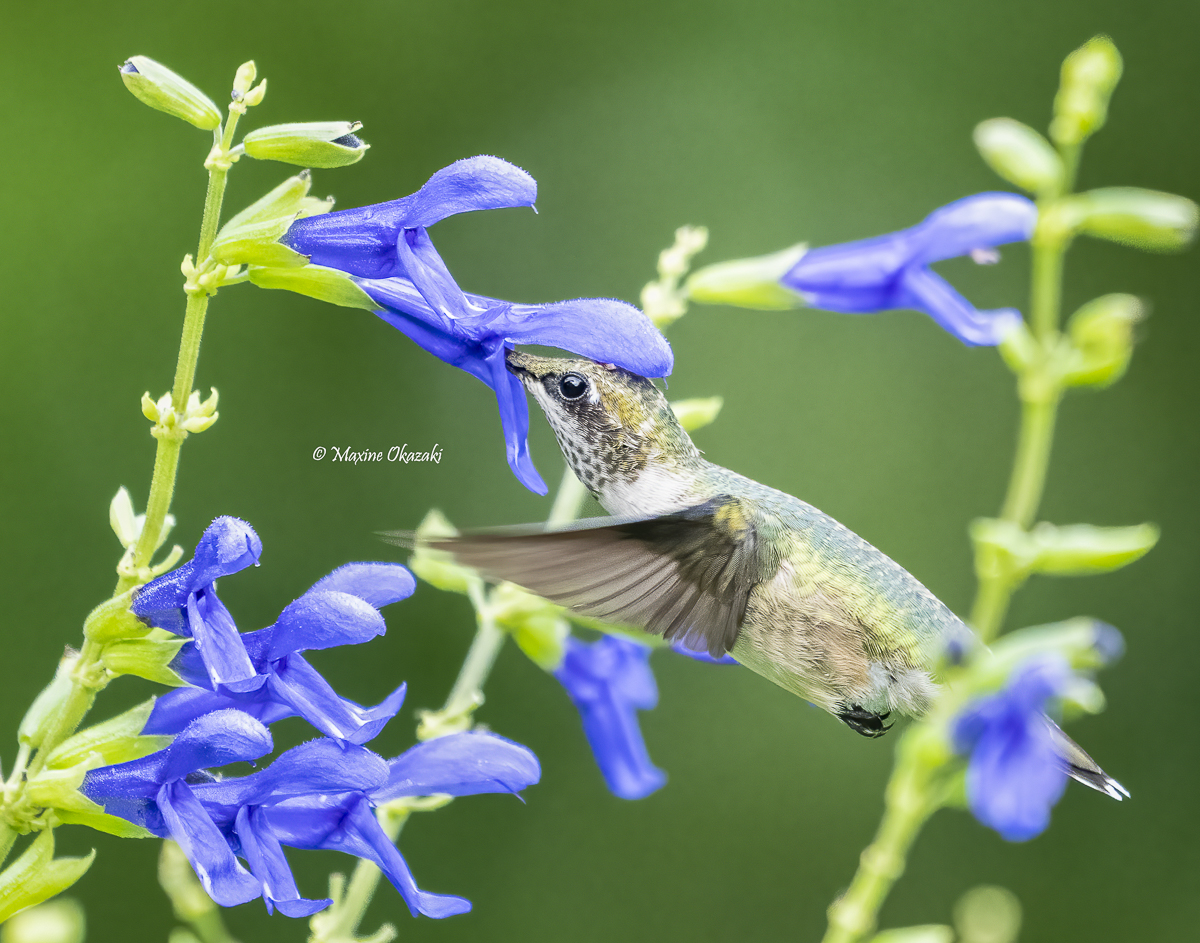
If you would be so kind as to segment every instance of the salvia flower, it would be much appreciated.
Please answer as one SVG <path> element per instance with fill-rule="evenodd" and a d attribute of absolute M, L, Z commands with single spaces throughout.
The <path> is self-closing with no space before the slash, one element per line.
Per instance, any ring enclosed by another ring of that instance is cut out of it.
<path fill-rule="evenodd" d="M 458 897 L 419 890 L 406 863 L 373 815 L 373 805 L 401 797 L 439 793 L 458 796 L 488 792 L 516 792 L 538 781 L 541 769 L 531 751 L 489 733 L 463 733 L 420 744 L 388 763 L 367 749 L 329 739 L 311 741 L 283 753 L 264 770 L 239 778 L 216 779 L 204 769 L 260 757 L 271 750 L 271 736 L 258 721 L 237 710 L 220 710 L 193 721 L 168 748 L 138 760 L 94 770 L 86 776 L 82 791 L 110 811 L 180 844 L 209 895 L 226 907 L 262 896 L 268 907 L 294 917 L 309 916 L 328 905 L 330 900 L 301 898 L 282 847 L 338 849 L 376 862 L 401 893 L 412 912 L 441 918 L 470 910 L 470 902 Z M 249 872 L 237 859 L 240 855 L 250 866 Z"/>
<path fill-rule="evenodd" d="M 1062 656 L 1048 655 L 1025 662 L 998 693 L 972 702 L 958 717 L 952 730 L 956 751 L 970 754 L 966 782 L 968 803 L 975 817 L 1010 841 L 1023 841 L 1035 837 L 1048 827 L 1051 809 L 1064 792 L 1068 774 L 1055 747 L 1051 724 L 1045 713 L 1047 700 L 1064 691 L 1072 677 L 1070 667 Z"/>
<path fill-rule="evenodd" d="M 155 626 L 192 639 L 211 685 L 235 685 L 253 678 L 256 673 L 230 614 L 216 594 L 213 583 L 218 579 L 257 563 L 262 550 L 261 541 L 250 525 L 236 518 L 225 516 L 215 519 L 202 536 L 191 560 L 143 587 L 137 592 L 131 609 L 137 616 Z"/>
<path fill-rule="evenodd" d="M 723 665 L 736 665 L 741 664 L 733 656 L 727 653 L 718 658 L 713 657 L 706 650 L 700 651 L 690 648 L 681 641 L 671 642 L 671 647 L 674 652 L 694 660 L 710 664 Z"/>
<path fill-rule="evenodd" d="M 657 686 L 648 662 L 651 649 L 639 643 L 609 635 L 605 635 L 590 645 L 570 636 L 566 641 L 564 659 L 554 674 L 567 691 L 580 713 L 588 741 L 610 791 L 622 799 L 639 799 L 653 793 L 665 783 L 667 776 L 650 761 L 637 718 L 637 710 L 652 709 L 657 703 Z"/>
<path fill-rule="evenodd" d="M 667 376 L 674 364 L 669 345 L 647 318 L 633 306 L 611 299 L 586 299 L 525 306 L 466 293 L 459 287 L 428 236 L 427 227 L 452 214 L 474 210 L 533 205 L 537 185 L 527 173 L 498 158 L 481 156 L 459 161 L 435 173 L 418 192 L 399 200 L 296 220 L 281 241 L 316 264 L 346 272 L 380 307 L 379 316 L 434 355 L 478 378 L 492 389 L 497 397 L 509 464 L 521 482 L 540 495 L 548 490 L 531 462 L 527 446 L 528 414 L 523 386 L 505 370 L 504 349 L 518 343 L 554 346 L 649 377 Z"/>
<path fill-rule="evenodd" d="M 178 674 L 195 687 L 180 688 L 159 698 L 143 732 L 158 734 L 176 734 L 202 713 L 229 707 L 239 708 L 267 724 L 298 714 L 327 736 L 357 744 L 370 742 L 401 707 L 406 689 L 403 684 L 378 706 L 368 709 L 339 696 L 300 652 L 361 643 L 383 634 L 387 627 L 377 608 L 407 598 L 415 589 L 415 579 L 402 565 L 386 563 L 357 563 L 345 565 L 325 577 L 287 607 L 272 626 L 239 636 L 253 673 L 234 685 L 210 685 L 201 650 L 187 644 L 172 663 Z"/>
<path fill-rule="evenodd" d="M 1037 221 L 1037 207 L 1028 199 L 1011 193 L 980 193 L 941 207 L 916 226 L 880 237 L 810 250 L 779 280 L 782 285 L 799 293 L 810 305 L 832 311 L 850 313 L 873 313 L 891 309 L 912 308 L 930 315 L 942 328 L 969 345 L 997 345 L 1018 313 L 1015 309 L 977 310 L 945 280 L 929 268 L 931 263 L 969 254 L 978 259 L 988 258 L 994 246 L 1030 239 Z"/>
<path fill-rule="evenodd" d="M 515 344 L 535 344 L 561 348 L 604 363 L 612 363 L 643 376 L 658 377 L 669 373 L 674 362 L 669 344 L 639 309 L 612 299 L 583 299 L 543 304 L 515 304 L 459 291 L 447 272 L 440 294 L 426 293 L 407 278 L 355 279 L 361 288 L 380 305 L 379 316 L 436 357 L 473 375 L 491 388 L 497 397 L 508 461 L 518 479 L 534 493 L 545 494 L 547 489 L 530 458 L 527 440 L 529 425 L 528 410 L 523 384 L 505 366 L 505 351 Z M 435 299 L 451 297 L 452 290 L 463 297 L 453 316 L 438 308 Z"/>

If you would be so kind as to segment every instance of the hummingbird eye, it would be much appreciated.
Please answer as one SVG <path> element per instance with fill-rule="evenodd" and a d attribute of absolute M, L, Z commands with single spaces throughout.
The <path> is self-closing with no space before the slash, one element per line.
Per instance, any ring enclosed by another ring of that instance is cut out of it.
<path fill-rule="evenodd" d="M 577 373 L 568 373 L 561 378 L 558 385 L 560 393 L 564 399 L 571 400 L 577 399 L 585 393 L 588 385 L 586 379 Z"/>

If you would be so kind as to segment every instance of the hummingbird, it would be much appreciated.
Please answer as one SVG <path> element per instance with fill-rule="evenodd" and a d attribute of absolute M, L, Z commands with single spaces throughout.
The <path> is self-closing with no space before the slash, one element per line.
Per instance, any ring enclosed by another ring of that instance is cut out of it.
<path fill-rule="evenodd" d="M 583 359 L 547 358 L 509 349 L 505 362 L 543 411 L 574 474 L 611 517 L 588 520 L 560 529 L 504 528 L 429 542 L 493 579 L 507 580 L 578 613 L 638 628 L 717 659 L 727 654 L 749 669 L 831 713 L 858 733 L 874 739 L 886 734 L 892 713 L 919 717 L 931 707 L 939 692 L 933 669 L 951 644 L 966 650 L 977 643 L 970 629 L 912 575 L 861 537 L 806 502 L 706 460 L 679 423 L 664 396 L 651 381 L 616 366 Z M 1118 799 L 1129 794 L 1048 718 L 1065 772 L 1080 782 Z"/>

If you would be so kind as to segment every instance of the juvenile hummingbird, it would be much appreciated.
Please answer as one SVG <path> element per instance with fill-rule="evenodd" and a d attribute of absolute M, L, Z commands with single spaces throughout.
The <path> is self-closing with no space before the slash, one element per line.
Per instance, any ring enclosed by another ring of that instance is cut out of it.
<path fill-rule="evenodd" d="M 552 359 L 509 350 L 506 363 L 543 410 L 574 473 L 611 516 L 555 531 L 501 530 L 430 542 L 492 578 L 507 580 L 582 614 L 636 627 L 718 658 L 728 653 L 742 665 L 837 716 L 857 733 L 874 738 L 886 734 L 890 712 L 920 717 L 931 705 L 939 690 L 931 672 L 950 642 L 971 645 L 971 630 L 912 575 L 859 536 L 804 501 L 707 461 L 679 424 L 665 398 L 651 381 L 614 366 L 581 359 Z M 1056 726 L 1051 724 L 1064 769 L 1074 778 L 1117 799 L 1126 791 Z"/>

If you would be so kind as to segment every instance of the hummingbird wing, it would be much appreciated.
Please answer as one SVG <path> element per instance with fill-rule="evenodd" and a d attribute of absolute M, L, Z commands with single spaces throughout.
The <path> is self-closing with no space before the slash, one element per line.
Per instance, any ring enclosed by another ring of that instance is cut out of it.
<path fill-rule="evenodd" d="M 430 547 L 451 552 L 462 562 L 494 578 L 510 581 L 581 614 L 637 627 L 718 658 L 734 647 L 753 586 L 773 575 L 778 566 L 766 560 L 748 511 L 738 498 L 723 495 L 683 511 L 643 520 L 602 519 L 551 532 L 492 531 L 430 541 Z"/>

